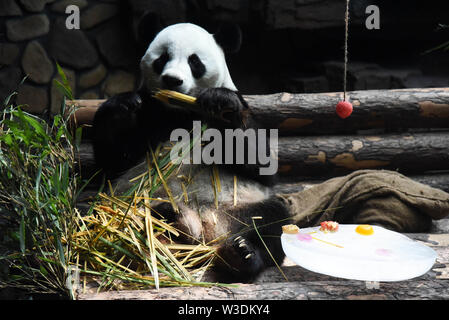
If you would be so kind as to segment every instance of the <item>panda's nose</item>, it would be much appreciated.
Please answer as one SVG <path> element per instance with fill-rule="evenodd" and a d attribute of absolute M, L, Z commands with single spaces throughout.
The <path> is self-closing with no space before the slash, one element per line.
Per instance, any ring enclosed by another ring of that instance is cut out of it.
<path fill-rule="evenodd" d="M 171 76 L 167 75 L 162 76 L 162 78 L 165 85 L 170 88 L 175 88 L 180 86 L 183 84 L 183 80 L 176 77 Z"/>

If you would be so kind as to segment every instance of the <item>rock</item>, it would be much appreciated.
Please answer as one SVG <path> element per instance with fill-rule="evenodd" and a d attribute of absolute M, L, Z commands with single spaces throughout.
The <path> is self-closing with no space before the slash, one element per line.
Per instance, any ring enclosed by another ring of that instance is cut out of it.
<path fill-rule="evenodd" d="M 410 78 L 421 75 L 421 71 L 417 69 L 389 69 L 379 68 L 377 69 L 372 69 L 358 70 L 358 72 L 351 72 L 354 80 L 353 86 L 353 90 L 361 90 L 384 89 L 394 89 L 405 88 L 407 87 L 406 83 Z"/>
<path fill-rule="evenodd" d="M 58 1 L 51 6 L 51 10 L 60 13 L 65 13 L 67 6 L 71 5 L 75 5 L 81 10 L 86 7 L 87 7 L 88 3 L 87 0 L 60 0 L 62 1 Z"/>
<path fill-rule="evenodd" d="M 22 15 L 22 11 L 18 5 L 16 4 L 14 0 L 1 0 L 0 3 L 0 16 L 20 16 Z"/>
<path fill-rule="evenodd" d="M 45 5 L 50 1 L 46 0 L 20 0 L 20 2 L 27 11 L 34 12 L 41 12 L 45 7 Z"/>
<path fill-rule="evenodd" d="M 256 15 L 256 10 L 257 12 L 256 6 L 264 5 L 266 1 L 253 1 L 229 0 L 225 1 L 217 0 L 211 0 L 206 2 L 207 9 L 210 14 L 210 18 L 215 21 L 233 21 L 239 24 L 243 24 Z"/>
<path fill-rule="evenodd" d="M 0 65 L 12 65 L 18 56 L 20 51 L 18 46 L 14 44 L 8 43 L 0 43 Z"/>
<path fill-rule="evenodd" d="M 437 233 L 441 234 L 445 233 L 449 233 L 449 219 L 445 218 L 446 219 L 437 220 L 433 220 L 432 223 L 432 228 L 430 232 L 433 233 Z"/>
<path fill-rule="evenodd" d="M 85 100 L 92 99 L 98 99 L 100 98 L 98 92 L 95 90 L 91 90 L 84 92 L 80 97 L 80 99 L 87 99 Z"/>
<path fill-rule="evenodd" d="M 296 22 L 296 27 L 302 29 L 320 29 L 330 27 L 335 27 L 344 25 L 345 1 L 340 1 L 326 0 L 319 3 L 310 3 L 300 4 L 298 0 L 295 16 Z"/>
<path fill-rule="evenodd" d="M 39 84 L 44 84 L 49 82 L 52 76 L 54 71 L 54 67 L 52 61 L 49 59 L 45 50 L 40 43 L 36 40 L 28 43 L 25 49 L 22 59 L 22 66 L 24 71 L 28 76 L 29 79 Z"/>
<path fill-rule="evenodd" d="M 159 18 L 163 21 L 165 25 L 169 25 L 187 20 L 187 16 L 188 6 L 185 0 L 173 0 L 169 1 L 163 0 L 129 0 L 127 1 L 132 9 L 133 13 L 137 16 L 142 16 L 142 13 L 156 13 Z M 192 6 L 199 6 L 196 4 Z"/>
<path fill-rule="evenodd" d="M 49 31 L 49 25 L 50 25 L 48 17 L 44 14 L 37 14 L 28 16 L 22 19 L 14 20 L 10 20 L 6 21 L 6 31 L 8 39 L 12 41 L 19 41 L 26 40 L 38 37 L 47 34 Z"/>
<path fill-rule="evenodd" d="M 297 22 L 295 17 L 296 11 L 295 0 L 279 0 L 277 1 L 267 1 L 266 6 L 266 23 L 269 29 L 279 29 L 295 27 Z"/>
<path fill-rule="evenodd" d="M 3 106 L 4 101 L 6 97 L 7 97 L 15 91 L 17 90 L 18 86 L 22 79 L 22 73 L 21 69 L 17 67 L 12 66 L 0 69 L 0 107 Z"/>
<path fill-rule="evenodd" d="M 361 70 L 355 73 L 352 73 L 353 80 L 353 84 L 350 90 L 364 90 L 383 89 L 387 89 L 392 88 L 391 75 L 389 71 L 385 70 Z"/>
<path fill-rule="evenodd" d="M 407 88 L 428 88 L 445 87 L 449 87 L 449 78 L 445 76 L 435 76 L 415 75 L 410 75 L 403 83 L 404 87 Z"/>
<path fill-rule="evenodd" d="M 94 66 L 97 63 L 98 59 L 97 51 L 82 30 L 70 29 L 72 30 L 66 29 L 65 22 L 63 19 L 59 19 L 52 25 L 52 29 L 50 33 L 50 43 L 49 47 L 51 56 L 59 62 L 78 69 L 87 68 Z"/>
<path fill-rule="evenodd" d="M 83 12 L 80 19 L 81 23 L 81 28 L 85 30 L 93 27 L 111 18 L 117 14 L 117 6 L 112 4 L 98 4 Z"/>
<path fill-rule="evenodd" d="M 285 91 L 293 93 L 312 93 L 325 92 L 329 91 L 329 85 L 328 81 L 325 76 L 311 76 L 307 77 L 295 77 L 287 79 L 285 85 Z"/>
<path fill-rule="evenodd" d="M 347 90 L 355 90 L 356 87 L 363 88 L 361 87 L 366 87 L 367 83 L 364 79 L 371 74 L 381 71 L 381 69 L 379 65 L 373 63 L 369 63 L 353 61 L 348 64 L 347 77 Z M 329 91 L 343 91 L 343 83 L 344 63 L 340 61 L 328 61 L 323 64 L 326 76 L 329 82 Z M 381 81 L 381 79 L 377 79 L 372 82 Z"/>
<path fill-rule="evenodd" d="M 135 79 L 134 75 L 123 71 L 117 71 L 107 78 L 104 84 L 103 90 L 106 97 L 110 97 L 120 93 L 126 92 L 133 91 L 135 86 Z"/>
<path fill-rule="evenodd" d="M 224 1 L 215 0 L 211 1 L 208 1 L 207 4 L 209 9 L 215 9 L 219 8 L 232 11 L 237 11 L 240 9 L 241 5 L 241 1 L 239 0 L 232 0 Z"/>
<path fill-rule="evenodd" d="M 90 88 L 95 86 L 101 82 L 105 77 L 107 73 L 107 71 L 104 65 L 100 63 L 97 67 L 82 74 L 79 79 L 79 84 L 80 88 Z"/>
<path fill-rule="evenodd" d="M 344 25 L 345 1 L 323 0 L 266 0 L 266 22 L 269 29 L 284 29 L 291 28 L 307 30 L 316 29 L 321 29 L 333 27 L 339 27 Z M 364 20 L 364 16 L 360 16 L 360 6 L 350 6 L 351 24 L 356 24 L 360 25 Z"/>
<path fill-rule="evenodd" d="M 48 109 L 48 98 L 47 89 L 34 86 L 26 84 L 20 86 L 18 91 L 17 104 L 22 105 L 28 105 L 22 109 L 26 110 L 25 111 L 36 114 L 41 114 Z"/>
<path fill-rule="evenodd" d="M 136 56 L 135 45 L 132 41 L 132 39 L 129 34 L 127 28 L 118 21 L 110 21 L 97 35 L 96 40 L 101 54 L 112 67 L 124 67 L 133 66 L 138 60 Z"/>
<path fill-rule="evenodd" d="M 422 74 L 421 70 L 417 69 L 388 69 L 391 75 L 391 82 L 392 84 L 391 88 L 405 88 L 410 87 L 407 83 L 409 83 L 410 79 L 422 76 Z M 449 81 L 447 77 L 445 77 L 447 81 L 446 80 L 446 85 L 449 84 Z M 424 83 L 424 82 L 419 87 L 426 87 Z M 414 88 L 416 88 L 416 86 L 411 86 Z"/>
<path fill-rule="evenodd" d="M 411 77 L 418 76 L 422 73 L 417 69 L 400 69 L 382 68 L 378 64 L 354 61 L 348 64 L 347 90 L 362 90 L 383 89 L 408 88 L 407 82 Z M 332 61 L 323 63 L 326 75 L 330 83 L 330 91 L 341 91 L 343 88 L 343 74 L 344 66 L 343 62 L 335 61 Z"/>
<path fill-rule="evenodd" d="M 53 114 L 57 114 L 60 112 L 63 99 L 63 94 L 59 89 L 54 83 L 55 79 L 61 82 L 62 82 L 59 76 L 59 75 L 52 80 L 51 91 L 51 113 Z M 76 75 L 75 71 L 64 68 L 63 69 L 63 70 L 67 78 L 69 84 L 72 90 L 72 93 L 74 97 L 76 93 Z"/>

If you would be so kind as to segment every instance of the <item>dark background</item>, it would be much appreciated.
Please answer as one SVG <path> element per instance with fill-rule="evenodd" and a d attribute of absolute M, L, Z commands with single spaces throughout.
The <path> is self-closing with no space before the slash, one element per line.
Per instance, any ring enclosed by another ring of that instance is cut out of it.
<path fill-rule="evenodd" d="M 228 64 L 236 86 L 245 94 L 262 94 L 286 91 L 299 93 L 337 91 L 342 91 L 345 0 L 170 0 L 0 0 L 0 100 L 18 88 L 17 103 L 28 104 L 32 113 L 57 112 L 62 97 L 53 84 L 53 79 L 58 79 L 55 62 L 62 66 L 68 77 L 76 97 L 86 99 L 103 98 L 135 88 L 138 82 L 138 64 L 144 45 L 137 32 L 143 17 L 150 15 L 165 25 L 181 22 L 194 22 L 213 32 L 220 21 L 235 22 L 241 26 L 243 34 L 243 45 L 239 53 L 228 56 Z M 448 1 L 366 0 L 352 0 L 350 7 L 348 90 L 354 90 L 449 86 L 449 51 L 438 50 L 428 53 L 424 52 L 449 41 L 449 28 L 441 28 L 440 25 L 449 25 Z M 81 11 L 81 30 L 67 30 L 64 25 L 67 15 L 64 9 L 70 4 L 78 5 Z M 380 30 L 369 30 L 365 27 L 366 7 L 373 4 L 380 8 Z M 24 84 L 18 87 L 25 74 L 31 74 Z"/>

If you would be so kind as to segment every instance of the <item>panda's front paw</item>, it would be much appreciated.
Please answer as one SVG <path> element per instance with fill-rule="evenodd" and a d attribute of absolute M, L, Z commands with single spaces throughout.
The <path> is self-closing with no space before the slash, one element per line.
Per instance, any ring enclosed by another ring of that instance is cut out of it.
<path fill-rule="evenodd" d="M 113 105 L 119 108 L 123 109 L 123 111 L 135 112 L 136 111 L 140 108 L 142 104 L 142 101 L 141 96 L 134 92 L 127 92 L 125 93 L 121 93 L 109 98 L 107 102 L 111 105 Z"/>
<path fill-rule="evenodd" d="M 104 135 L 103 133 L 108 131 L 111 136 L 107 138 L 109 139 L 115 140 L 126 132 L 135 130 L 138 125 L 138 117 L 137 115 L 142 105 L 142 99 L 138 94 L 131 92 L 127 92 L 116 95 L 110 98 L 101 105 L 95 115 L 94 122 L 94 127 L 96 128 L 96 132 L 100 135 Z"/>
<path fill-rule="evenodd" d="M 248 106 L 240 94 L 229 89 L 225 88 L 209 88 L 202 91 L 197 98 L 197 102 L 200 106 L 202 111 L 204 111 L 208 117 L 214 120 L 218 120 L 226 124 L 236 127 L 244 127 L 246 119 L 248 115 Z"/>

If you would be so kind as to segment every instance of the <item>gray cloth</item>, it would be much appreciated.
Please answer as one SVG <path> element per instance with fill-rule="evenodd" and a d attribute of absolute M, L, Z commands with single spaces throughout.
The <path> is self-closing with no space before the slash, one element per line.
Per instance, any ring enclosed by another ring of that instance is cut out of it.
<path fill-rule="evenodd" d="M 289 208 L 295 223 L 302 227 L 319 225 L 321 221 L 330 220 L 348 224 L 365 224 L 380 225 L 392 230 L 400 232 L 424 232 L 430 229 L 432 219 L 440 219 L 446 217 L 449 213 L 449 194 L 445 192 L 414 181 L 394 171 L 380 170 L 358 170 L 346 176 L 334 178 L 300 192 L 288 194 L 277 194 L 280 198 L 284 200 Z"/>

